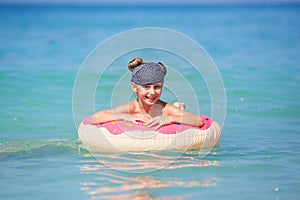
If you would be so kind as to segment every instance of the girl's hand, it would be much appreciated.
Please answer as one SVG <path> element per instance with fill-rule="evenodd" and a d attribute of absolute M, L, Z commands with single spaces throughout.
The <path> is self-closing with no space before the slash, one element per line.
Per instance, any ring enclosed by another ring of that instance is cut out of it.
<path fill-rule="evenodd" d="M 136 115 L 123 114 L 121 118 L 122 118 L 123 121 L 130 121 L 137 124 L 139 121 L 143 122 L 145 123 L 149 121 L 149 119 L 146 119 L 146 118 L 142 116 Z"/>
<path fill-rule="evenodd" d="M 168 124 L 172 123 L 168 120 L 168 118 L 164 116 L 158 116 L 154 117 L 149 120 L 145 123 L 146 126 L 152 128 L 150 127 L 155 127 L 155 130 L 157 130 L 161 128 L 163 126 L 167 124 Z"/>

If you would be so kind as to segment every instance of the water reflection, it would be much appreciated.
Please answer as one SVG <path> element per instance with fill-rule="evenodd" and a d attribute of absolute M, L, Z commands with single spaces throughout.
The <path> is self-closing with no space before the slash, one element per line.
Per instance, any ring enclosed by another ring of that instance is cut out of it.
<path fill-rule="evenodd" d="M 185 153 L 174 161 L 174 152 L 146 152 L 144 153 L 110 154 L 97 154 L 97 158 L 88 153 L 84 153 L 84 158 L 80 163 L 79 167 L 81 172 L 84 176 L 86 181 L 82 182 L 82 190 L 91 196 L 91 199 L 183 199 L 188 198 L 188 193 L 181 193 L 176 195 L 177 188 L 182 189 L 208 187 L 215 187 L 218 183 L 218 178 L 214 177 L 196 177 L 190 174 L 190 170 L 196 170 L 202 168 L 219 165 L 219 162 L 215 160 L 207 160 L 199 159 L 197 154 L 193 153 Z M 172 160 L 171 164 L 165 165 L 171 161 Z"/>

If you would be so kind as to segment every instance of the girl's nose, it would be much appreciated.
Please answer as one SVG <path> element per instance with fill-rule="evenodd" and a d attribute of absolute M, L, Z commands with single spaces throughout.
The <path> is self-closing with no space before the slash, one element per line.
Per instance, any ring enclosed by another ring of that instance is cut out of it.
<path fill-rule="evenodd" d="M 155 94 L 155 90 L 154 87 L 150 87 L 149 92 L 151 94 Z"/>

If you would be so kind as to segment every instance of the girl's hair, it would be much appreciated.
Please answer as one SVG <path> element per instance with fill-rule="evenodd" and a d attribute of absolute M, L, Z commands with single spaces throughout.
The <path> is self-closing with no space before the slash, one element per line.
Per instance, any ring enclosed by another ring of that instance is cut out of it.
<path fill-rule="evenodd" d="M 143 58 L 135 58 L 128 63 L 128 68 L 131 72 L 137 67 L 142 64 L 146 64 L 150 62 L 145 62 L 141 59 Z M 167 71 L 167 70 L 165 66 L 160 62 L 156 63 L 159 65 L 166 75 Z"/>

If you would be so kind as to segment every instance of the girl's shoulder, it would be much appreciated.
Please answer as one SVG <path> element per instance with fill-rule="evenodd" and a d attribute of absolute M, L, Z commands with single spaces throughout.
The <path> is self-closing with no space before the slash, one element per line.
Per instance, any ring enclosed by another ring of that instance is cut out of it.
<path fill-rule="evenodd" d="M 128 102 L 128 103 L 120 105 L 114 108 L 113 111 L 117 113 L 129 113 L 134 109 L 134 105 L 133 102 Z"/>
<path fill-rule="evenodd" d="M 177 115 L 181 113 L 182 111 L 180 108 L 172 104 L 168 103 L 167 102 L 164 108 L 164 113 L 168 115 Z"/>

